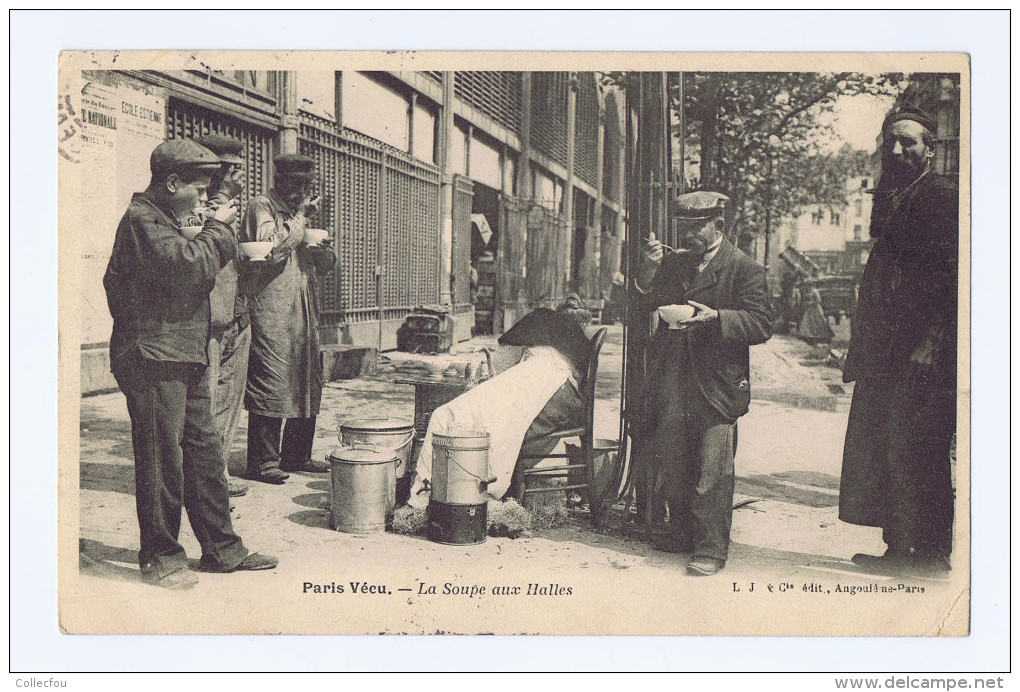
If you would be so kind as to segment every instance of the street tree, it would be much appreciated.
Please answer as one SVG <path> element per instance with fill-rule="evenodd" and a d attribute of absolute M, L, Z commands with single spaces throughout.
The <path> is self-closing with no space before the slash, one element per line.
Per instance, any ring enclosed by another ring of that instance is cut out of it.
<path fill-rule="evenodd" d="M 694 164 L 684 173 L 690 189 L 714 189 L 731 197 L 727 215 L 729 237 L 745 249 L 769 227 L 807 202 L 837 206 L 846 202 L 845 174 L 856 174 L 863 158 L 846 150 L 832 155 L 836 136 L 829 116 L 840 96 L 863 95 L 893 95 L 898 93 L 902 74 L 865 75 L 854 73 L 746 73 L 702 72 L 683 74 L 684 142 L 687 162 Z M 679 83 L 673 87 L 673 109 L 681 108 Z"/>

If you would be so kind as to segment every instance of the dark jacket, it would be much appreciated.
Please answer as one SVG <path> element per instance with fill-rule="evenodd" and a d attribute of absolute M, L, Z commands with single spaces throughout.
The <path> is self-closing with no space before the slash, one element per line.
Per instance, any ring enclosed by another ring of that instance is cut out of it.
<path fill-rule="evenodd" d="M 858 302 L 852 322 L 851 337 L 843 378 L 846 383 L 867 377 L 885 377 L 897 374 L 907 367 L 910 356 L 927 336 L 936 341 L 937 355 L 933 371 L 942 378 L 953 380 L 956 368 L 959 218 L 959 193 L 954 183 L 930 172 L 905 190 L 894 195 L 879 190 L 873 207 L 872 234 L 878 238 L 870 253 L 860 287 Z"/>
<path fill-rule="evenodd" d="M 680 339 L 666 339 L 667 326 L 662 320 L 649 348 L 648 388 L 671 386 L 655 375 L 663 359 L 681 357 L 676 348 L 685 348 L 693 367 L 690 373 L 706 401 L 723 416 L 733 421 L 748 411 L 750 398 L 749 346 L 765 342 L 772 336 L 772 317 L 764 270 L 750 258 L 724 239 L 717 253 L 701 273 L 696 272 L 699 258 L 684 254 L 672 254 L 664 258 L 648 295 L 642 298 L 646 309 L 651 310 L 663 305 L 682 304 L 692 300 L 718 310 L 719 320 L 684 331 Z"/>
<path fill-rule="evenodd" d="M 172 215 L 159 208 L 143 193 L 136 193 L 133 197 L 118 227 L 111 256 L 104 278 L 108 304 L 114 323 L 110 344 L 111 364 L 114 370 L 121 359 L 135 348 L 144 357 L 152 360 L 207 364 L 206 351 L 210 326 L 209 294 L 219 270 L 237 253 L 234 235 L 229 227 L 213 219 L 206 221 L 203 230 L 191 240 L 186 239 Z"/>

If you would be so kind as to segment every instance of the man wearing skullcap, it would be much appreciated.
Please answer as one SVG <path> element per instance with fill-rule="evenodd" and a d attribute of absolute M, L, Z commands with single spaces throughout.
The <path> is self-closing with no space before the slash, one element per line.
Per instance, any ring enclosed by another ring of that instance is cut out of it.
<path fill-rule="evenodd" d="M 212 573 L 275 568 L 277 558 L 249 553 L 232 528 L 221 444 L 211 414 L 209 389 L 205 377 L 209 331 L 209 294 L 219 270 L 236 254 L 236 240 L 230 225 L 238 214 L 235 204 L 220 206 L 195 235 L 186 233 L 182 221 L 196 214 L 206 201 L 211 174 L 221 166 L 215 153 L 190 140 L 170 140 L 156 147 L 150 158 L 151 182 L 145 191 L 134 195 L 119 225 L 104 280 L 109 308 L 114 321 L 110 345 L 111 369 L 127 400 L 135 459 L 136 506 L 140 530 L 139 562 L 144 581 L 167 588 L 189 588 L 198 580 L 188 569 L 187 554 L 178 541 L 183 505 L 202 550 L 201 568 Z"/>
<path fill-rule="evenodd" d="M 330 470 L 326 462 L 310 458 L 323 385 L 319 348 L 317 287 L 319 275 L 333 268 L 337 259 L 329 237 L 321 241 L 306 232 L 318 204 L 318 195 L 313 194 L 314 159 L 299 155 L 282 155 L 275 160 L 274 186 L 266 196 L 256 197 L 247 205 L 241 230 L 245 241 L 272 241 L 272 249 L 264 263 L 250 263 L 248 290 L 252 336 L 245 402 L 249 415 L 247 473 L 250 479 L 281 485 L 292 471 L 322 473 Z"/>
<path fill-rule="evenodd" d="M 956 426 L 956 394 L 959 196 L 956 184 L 932 172 L 935 149 L 935 121 L 918 109 L 903 109 L 889 116 L 882 127 L 882 175 L 875 194 L 870 231 L 875 240 L 862 279 L 843 376 L 844 382 L 855 382 L 844 449 L 839 502 L 839 519 L 858 525 L 881 527 L 887 550 L 882 556 L 856 554 L 852 560 L 863 567 L 891 573 L 940 573 L 950 569 L 954 499 L 950 453 Z"/>
<path fill-rule="evenodd" d="M 715 192 L 701 191 L 678 196 L 674 207 L 683 238 L 684 250 L 667 249 L 652 235 L 645 244 L 635 286 L 644 308 L 650 311 L 661 306 L 686 304 L 693 315 L 668 326 L 662 318 L 648 350 L 647 378 L 640 417 L 634 420 L 634 451 L 639 479 L 660 479 L 670 516 L 670 536 L 658 546 L 670 551 L 692 553 L 686 571 L 693 576 L 709 576 L 719 571 L 727 561 L 732 512 L 737 419 L 748 411 L 750 399 L 749 346 L 765 342 L 773 332 L 764 270 L 726 239 L 724 213 L 727 196 Z M 655 492 L 644 494 L 644 503 L 652 503 Z"/>
<path fill-rule="evenodd" d="M 243 261 L 242 256 L 238 251 L 217 275 L 210 297 L 211 328 L 208 351 L 209 361 L 207 377 L 211 391 L 212 413 L 221 438 L 227 474 L 234 473 L 230 466 L 230 455 L 245 390 L 249 348 L 251 339 L 245 291 L 239 289 L 239 273 Z M 243 142 L 235 138 L 211 133 L 197 141 L 217 155 L 221 165 L 219 170 L 212 173 L 209 198 L 206 204 L 205 216 L 211 215 L 222 206 L 237 202 L 243 190 L 244 176 Z M 248 489 L 246 481 L 228 476 L 228 485 L 231 496 L 245 495 Z M 231 224 L 236 235 L 238 225 L 236 221 Z"/>

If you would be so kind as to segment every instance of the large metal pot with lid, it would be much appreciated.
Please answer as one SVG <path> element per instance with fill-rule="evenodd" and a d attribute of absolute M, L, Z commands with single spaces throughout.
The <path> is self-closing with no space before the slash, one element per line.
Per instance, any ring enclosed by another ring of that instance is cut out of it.
<path fill-rule="evenodd" d="M 396 486 L 395 500 L 397 504 L 405 504 L 409 495 L 410 483 L 412 475 L 409 468 L 412 445 L 415 433 L 413 424 L 409 421 L 395 418 L 359 418 L 346 421 L 341 424 L 339 430 L 340 441 L 345 445 L 373 445 L 379 448 L 392 450 L 397 454 L 395 470 Z"/>
<path fill-rule="evenodd" d="M 371 533 L 383 531 L 392 515 L 395 483 L 396 454 L 391 450 L 365 445 L 357 445 L 349 447 L 337 447 L 326 457 L 331 467 L 331 503 L 333 528 L 344 533 Z"/>

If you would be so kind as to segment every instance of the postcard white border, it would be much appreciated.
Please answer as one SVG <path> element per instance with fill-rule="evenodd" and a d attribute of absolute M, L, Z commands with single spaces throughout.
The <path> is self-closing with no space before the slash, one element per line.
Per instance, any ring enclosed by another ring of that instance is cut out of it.
<path fill-rule="evenodd" d="M 757 12 L 504 14 L 338 13 L 324 21 L 299 12 L 276 17 L 247 13 L 216 13 L 199 18 L 191 12 L 130 14 L 94 12 L 16 13 L 11 17 L 11 168 L 16 174 L 11 182 L 11 416 L 10 509 L 11 666 L 13 670 L 221 669 L 326 669 L 465 668 L 554 669 L 583 667 L 724 670 L 736 665 L 749 670 L 895 670 L 907 665 L 932 670 L 1001 670 L 1008 666 L 1009 588 L 1004 538 L 1009 528 L 1009 456 L 1001 441 L 1008 435 L 1007 322 L 1001 308 L 1008 294 L 1008 169 L 1009 16 L 986 13 L 843 12 L 787 13 Z M 660 637 L 414 638 L 412 658 L 406 639 L 373 637 L 235 638 L 60 636 L 56 622 L 56 167 L 52 124 L 58 50 L 70 49 L 171 48 L 317 49 L 630 50 L 966 51 L 972 55 L 973 267 L 973 515 L 972 636 L 959 639 L 758 639 L 754 643 L 732 638 Z M 289 30 L 266 35 L 266 26 L 288 26 Z M 499 26 L 502 38 L 493 40 L 489 26 Z M 506 658 L 492 658 L 497 648 Z"/>

